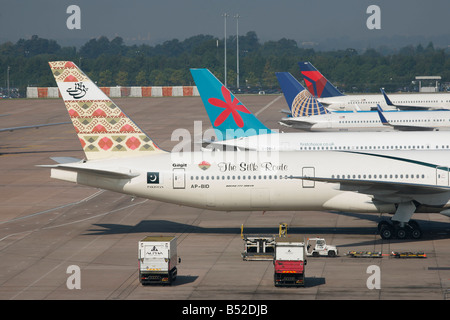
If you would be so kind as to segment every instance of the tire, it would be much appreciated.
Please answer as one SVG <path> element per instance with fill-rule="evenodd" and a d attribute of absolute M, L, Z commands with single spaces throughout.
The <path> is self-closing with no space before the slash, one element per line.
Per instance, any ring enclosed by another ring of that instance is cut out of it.
<path fill-rule="evenodd" d="M 410 233 L 411 238 L 414 239 L 420 239 L 422 236 L 422 232 L 420 228 L 413 228 L 411 232 Z"/>
<path fill-rule="evenodd" d="M 388 225 L 382 225 L 380 229 L 380 234 L 381 238 L 385 240 L 389 240 L 392 239 L 393 235 L 393 231 L 394 231 L 392 227 Z"/>
<path fill-rule="evenodd" d="M 407 234 L 406 230 L 404 229 L 406 228 L 398 228 L 396 231 L 396 237 L 401 240 L 406 238 Z"/>
<path fill-rule="evenodd" d="M 328 252 L 328 256 L 331 257 L 336 257 L 336 252 L 333 250 L 331 250 Z"/>
<path fill-rule="evenodd" d="M 421 229 L 419 225 L 415 220 L 411 220 L 408 224 L 411 229 L 410 232 L 410 237 L 413 239 L 419 239 L 422 237 L 422 233 Z"/>

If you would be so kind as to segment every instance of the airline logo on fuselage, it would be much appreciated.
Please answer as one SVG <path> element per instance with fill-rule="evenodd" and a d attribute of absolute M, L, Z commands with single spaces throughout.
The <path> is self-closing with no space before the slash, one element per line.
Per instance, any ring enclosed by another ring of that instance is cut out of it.
<path fill-rule="evenodd" d="M 159 172 L 147 172 L 147 184 L 158 184 L 160 183 L 159 176 Z"/>

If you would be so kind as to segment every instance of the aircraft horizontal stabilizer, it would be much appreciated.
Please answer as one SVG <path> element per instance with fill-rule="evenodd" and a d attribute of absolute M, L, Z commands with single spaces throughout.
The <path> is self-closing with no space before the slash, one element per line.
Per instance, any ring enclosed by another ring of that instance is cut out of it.
<path fill-rule="evenodd" d="M 282 118 L 279 122 L 280 125 L 282 125 L 293 128 L 306 130 L 310 130 L 311 128 L 316 122 L 308 121 L 304 120 L 300 120 L 297 118 L 293 119 L 291 118 Z"/>
<path fill-rule="evenodd" d="M 81 173 L 95 174 L 96 175 L 114 179 L 131 179 L 136 177 L 140 175 L 140 173 L 134 172 L 115 171 L 102 169 L 85 167 L 81 167 L 74 165 L 55 164 L 57 165 L 38 165 L 38 167 L 43 167 L 62 170 L 74 172 Z"/>
<path fill-rule="evenodd" d="M 51 157 L 51 159 L 59 164 L 63 164 L 72 163 L 81 162 L 82 160 L 77 158 L 71 157 Z"/>

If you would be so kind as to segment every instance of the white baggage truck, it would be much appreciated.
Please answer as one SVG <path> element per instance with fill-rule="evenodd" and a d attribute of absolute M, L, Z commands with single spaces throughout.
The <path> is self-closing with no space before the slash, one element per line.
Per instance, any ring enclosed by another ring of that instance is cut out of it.
<path fill-rule="evenodd" d="M 139 274 L 139 280 L 142 285 L 149 284 L 170 284 L 176 279 L 177 273 L 177 241 L 176 237 L 168 236 L 148 236 L 139 241 L 138 248 Z"/>

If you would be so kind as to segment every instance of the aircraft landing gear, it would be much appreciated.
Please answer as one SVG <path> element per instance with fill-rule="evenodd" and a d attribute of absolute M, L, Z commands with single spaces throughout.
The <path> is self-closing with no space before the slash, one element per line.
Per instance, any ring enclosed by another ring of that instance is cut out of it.
<path fill-rule="evenodd" d="M 380 235 L 382 239 L 388 240 L 393 238 L 402 239 L 410 238 L 413 239 L 418 239 L 422 237 L 422 232 L 418 223 L 414 220 L 410 220 L 409 222 L 404 224 L 404 226 L 400 223 L 396 221 L 390 221 L 392 222 L 385 221 L 381 221 L 378 225 L 378 230 Z"/>

